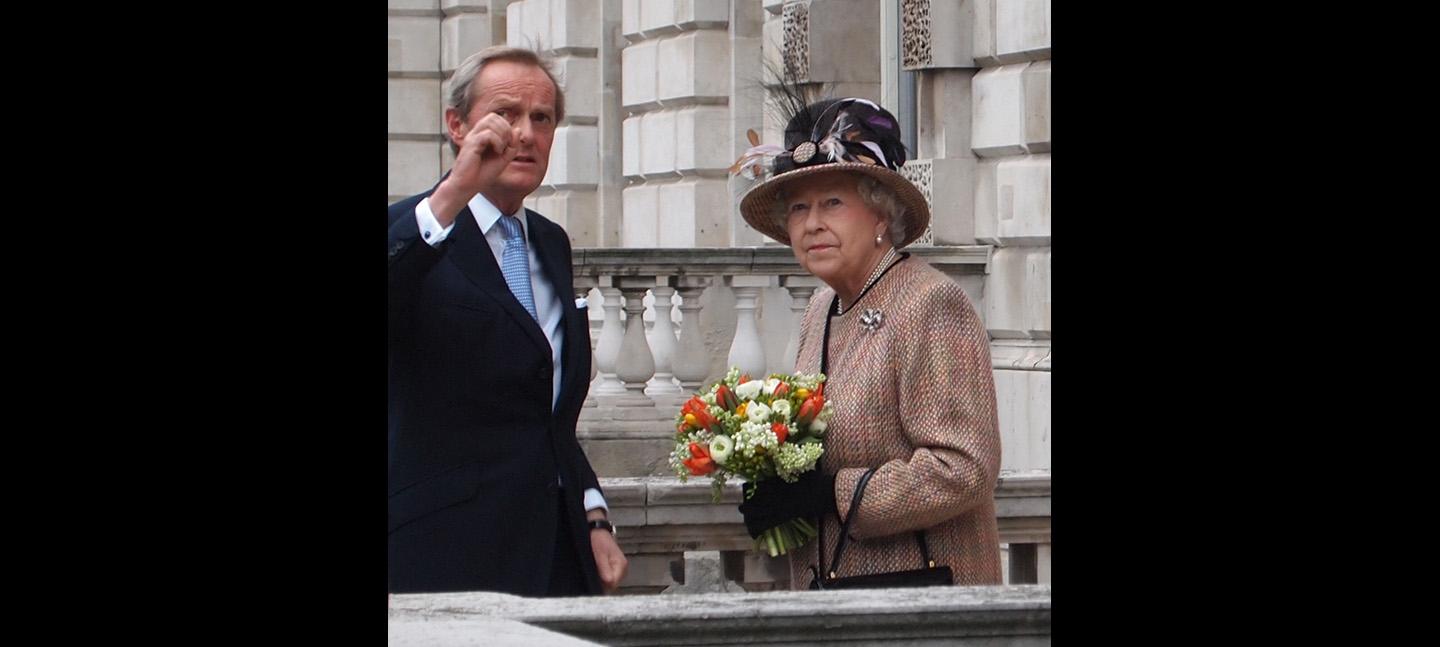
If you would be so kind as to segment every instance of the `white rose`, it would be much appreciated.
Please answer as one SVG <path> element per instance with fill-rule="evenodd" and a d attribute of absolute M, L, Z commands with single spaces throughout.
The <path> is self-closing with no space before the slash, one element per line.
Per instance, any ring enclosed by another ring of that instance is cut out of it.
<path fill-rule="evenodd" d="M 733 441 L 728 436 L 722 435 L 717 435 L 711 442 L 709 448 L 712 459 L 718 464 L 724 464 L 733 451 L 734 447 Z"/>
<path fill-rule="evenodd" d="M 809 426 L 809 430 L 813 433 L 817 435 L 823 434 L 827 430 L 828 425 L 824 420 L 815 419 Z"/>
<path fill-rule="evenodd" d="M 775 401 L 770 405 L 772 412 L 783 416 L 788 420 L 791 413 L 791 405 L 789 401 L 784 399 L 780 399 Z"/>
<path fill-rule="evenodd" d="M 768 420 L 772 412 L 770 408 L 759 402 L 753 402 L 746 408 L 746 416 L 750 421 L 759 423 Z"/>
<path fill-rule="evenodd" d="M 767 395 L 772 395 L 780 383 L 779 379 L 772 378 L 766 381 L 763 386 L 763 393 Z"/>
<path fill-rule="evenodd" d="M 764 385 L 762 381 L 753 380 L 737 385 L 734 390 L 737 396 L 742 399 L 754 399 L 760 392 Z"/>

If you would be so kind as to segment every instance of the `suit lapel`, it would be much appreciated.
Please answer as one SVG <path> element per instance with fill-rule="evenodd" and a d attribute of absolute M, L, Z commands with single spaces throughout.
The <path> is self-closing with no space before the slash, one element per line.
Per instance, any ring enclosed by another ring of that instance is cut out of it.
<path fill-rule="evenodd" d="M 548 357 L 550 353 L 549 342 L 534 319 L 518 301 L 510 290 L 492 252 L 471 211 L 468 206 L 462 209 L 456 220 L 455 229 L 446 240 L 452 247 L 449 258 L 471 282 L 497 302 L 516 321 L 526 334 Z"/>

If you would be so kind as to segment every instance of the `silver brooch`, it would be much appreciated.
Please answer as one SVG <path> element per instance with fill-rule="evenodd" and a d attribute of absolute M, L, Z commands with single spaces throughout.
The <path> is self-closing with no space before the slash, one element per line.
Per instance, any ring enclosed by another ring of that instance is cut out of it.
<path fill-rule="evenodd" d="M 884 317 L 883 313 L 879 309 L 869 308 L 862 311 L 860 315 L 860 324 L 868 331 L 875 331 L 883 325 Z"/>

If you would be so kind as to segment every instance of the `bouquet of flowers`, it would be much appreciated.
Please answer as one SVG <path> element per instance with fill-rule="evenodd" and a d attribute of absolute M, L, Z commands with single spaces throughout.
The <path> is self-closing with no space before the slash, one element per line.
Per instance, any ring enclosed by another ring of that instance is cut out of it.
<path fill-rule="evenodd" d="M 753 380 L 732 367 L 725 378 L 686 401 L 676 418 L 676 445 L 668 462 L 683 482 L 691 476 L 711 476 L 714 498 L 717 503 L 727 481 L 735 475 L 759 486 L 764 480 L 777 477 L 792 483 L 802 474 L 813 469 L 824 450 L 822 440 L 834 410 L 824 395 L 824 374 L 773 374 L 762 380 Z M 807 519 L 795 519 L 762 533 L 755 541 L 756 550 L 767 552 L 773 557 L 799 547 L 818 533 Z"/>

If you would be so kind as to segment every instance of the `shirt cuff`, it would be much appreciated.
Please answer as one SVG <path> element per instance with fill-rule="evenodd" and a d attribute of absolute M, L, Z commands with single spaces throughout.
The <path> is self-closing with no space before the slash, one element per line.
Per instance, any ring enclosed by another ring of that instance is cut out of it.
<path fill-rule="evenodd" d="M 608 518 L 609 511 L 607 503 L 599 490 L 593 488 L 585 489 L 584 496 L 584 507 L 587 512 L 594 509 L 598 508 L 605 509 Z"/>
<path fill-rule="evenodd" d="M 454 222 L 448 227 L 441 227 L 430 208 L 428 196 L 416 206 L 415 211 L 418 226 L 422 240 L 426 241 L 430 246 L 435 247 L 442 243 L 453 228 Z"/>

